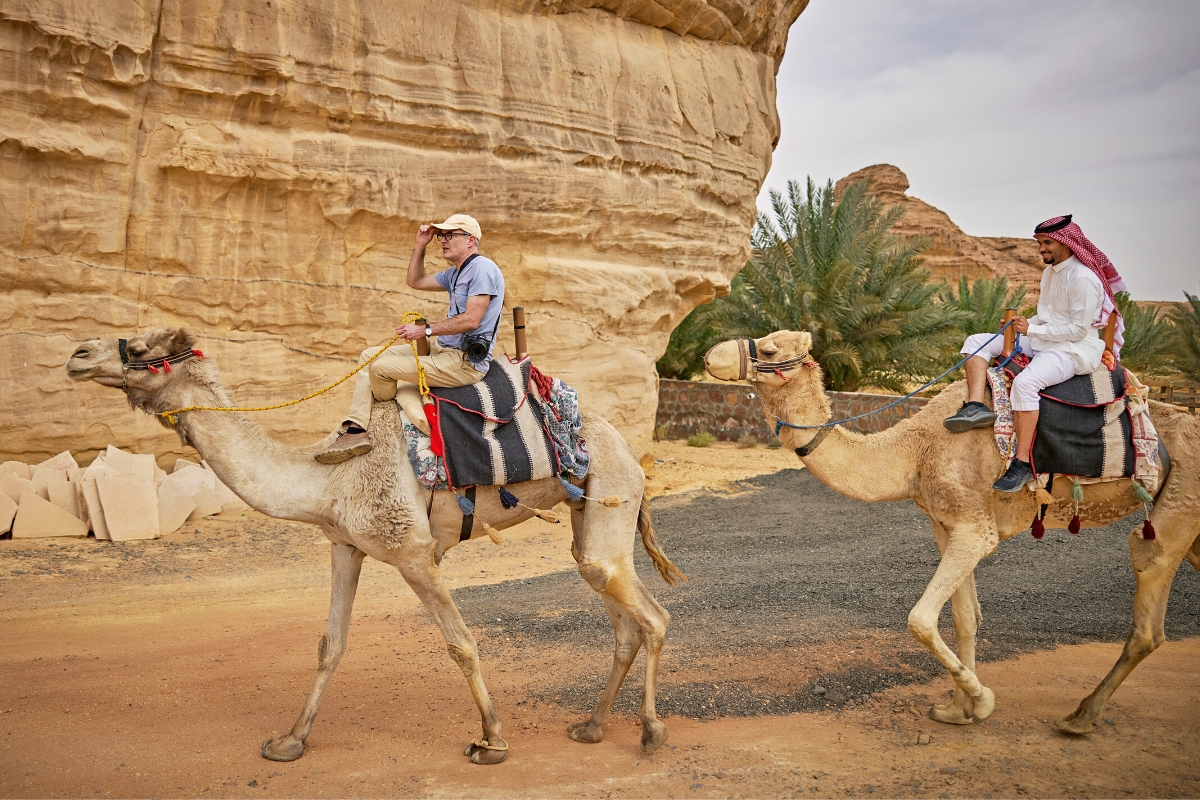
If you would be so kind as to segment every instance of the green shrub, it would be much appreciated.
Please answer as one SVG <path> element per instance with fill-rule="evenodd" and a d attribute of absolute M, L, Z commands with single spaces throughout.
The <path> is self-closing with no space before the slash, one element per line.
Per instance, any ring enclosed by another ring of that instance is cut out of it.
<path fill-rule="evenodd" d="M 709 446 L 717 441 L 715 436 L 707 432 L 704 432 L 691 436 L 687 440 L 687 445 L 691 447 L 696 447 L 701 448 Z"/>

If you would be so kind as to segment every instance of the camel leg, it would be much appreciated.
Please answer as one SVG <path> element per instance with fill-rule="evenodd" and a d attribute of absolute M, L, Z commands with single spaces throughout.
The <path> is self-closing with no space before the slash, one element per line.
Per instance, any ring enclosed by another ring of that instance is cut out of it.
<path fill-rule="evenodd" d="M 607 721 L 620 688 L 642 644 L 642 635 L 637 625 L 609 595 L 601 594 L 612 621 L 615 637 L 615 648 L 612 666 L 606 687 L 592 715 L 588 720 L 572 723 L 568 728 L 568 736 L 575 741 L 585 743 L 597 743 L 603 740 L 602 727 Z"/>
<path fill-rule="evenodd" d="M 483 734 L 482 740 L 469 744 L 463 752 L 473 763 L 483 765 L 498 764 L 508 757 L 508 745 L 501 736 L 501 724 L 482 677 L 476 641 L 463 620 L 448 591 L 434 562 L 434 543 L 430 538 L 404 545 L 402 556 L 396 563 L 403 577 L 420 599 L 444 636 L 450 655 L 462 672 L 481 715 Z"/>
<path fill-rule="evenodd" d="M 318 669 L 312 690 L 303 710 L 287 735 L 267 740 L 262 746 L 262 757 L 275 761 L 294 761 L 303 755 L 306 739 L 310 732 L 324 692 L 346 648 L 349 623 L 365 553 L 351 545 L 331 544 L 332 580 L 331 599 L 326 631 L 318 646 Z"/>
<path fill-rule="evenodd" d="M 950 598 L 958 643 L 958 658 L 968 670 L 975 671 L 976 637 L 978 629 L 982 622 L 982 616 L 977 594 L 974 572 L 972 571 Z M 950 704 L 936 704 L 930 709 L 929 716 L 936 721 L 951 724 L 971 724 L 974 720 L 974 699 L 957 685 Z M 945 530 L 936 520 L 932 523 L 940 551 L 944 554 L 948 540 Z"/>
<path fill-rule="evenodd" d="M 1093 722 L 1103 710 L 1111 695 L 1142 660 L 1160 646 L 1165 639 L 1165 617 L 1172 582 L 1185 553 L 1193 543 L 1197 526 L 1194 518 L 1185 518 L 1184 513 L 1160 513 L 1161 504 L 1152 511 L 1151 519 L 1159 533 L 1156 540 L 1146 541 L 1141 538 L 1141 526 L 1135 527 L 1128 538 L 1136 581 L 1132 626 L 1121 654 L 1114 666 L 1093 692 L 1082 700 L 1075 711 L 1057 723 L 1058 729 L 1071 734 L 1085 734 L 1091 731 Z M 1172 534 L 1176 531 L 1190 531 L 1185 537 Z M 1195 513 L 1189 509 L 1187 515 Z"/>
<path fill-rule="evenodd" d="M 651 754 L 661 747 L 667 740 L 667 725 L 657 718 L 655 699 L 658 664 L 670 617 L 668 612 L 659 604 L 637 577 L 632 561 L 632 553 L 615 562 L 583 561 L 579 567 L 580 574 L 604 599 L 606 603 L 613 602 L 636 624 L 641 642 L 646 646 L 646 671 L 639 717 L 643 726 L 641 746 L 644 753 Z M 588 721 L 571 726 L 570 735 L 578 741 L 589 741 L 581 735 L 596 736 L 595 741 L 599 741 L 599 727 L 606 720 L 624 676 L 637 653 L 636 647 L 629 649 L 627 657 L 622 651 L 622 632 L 618 630 L 617 651 L 608 685 L 594 714 Z"/>
<path fill-rule="evenodd" d="M 909 614 L 908 627 L 913 636 L 931 651 L 950 673 L 956 684 L 956 701 L 960 693 L 965 695 L 961 701 L 964 711 L 969 704 L 970 722 L 978 722 L 990 716 L 994 709 L 995 701 L 993 692 L 981 684 L 973 669 L 965 664 L 945 643 L 938 631 L 938 617 L 946 601 L 960 590 L 970 577 L 985 552 L 987 534 L 974 528 L 949 532 L 944 553 L 934 576 L 917 604 Z M 943 720 L 931 709 L 931 717 L 938 721 L 958 721 L 952 712 L 941 714 L 950 718 Z M 955 615 L 956 625 L 960 619 L 967 623 L 969 608 Z M 995 541 L 995 532 L 991 530 L 990 540 Z"/>

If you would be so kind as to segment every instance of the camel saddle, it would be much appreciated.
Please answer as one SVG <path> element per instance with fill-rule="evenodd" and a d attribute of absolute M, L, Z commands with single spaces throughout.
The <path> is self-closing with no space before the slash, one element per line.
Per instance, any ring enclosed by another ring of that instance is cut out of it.
<path fill-rule="evenodd" d="M 1165 479 L 1171 461 L 1150 422 L 1131 416 L 1127 393 L 1127 371 L 1117 362 L 1112 371 L 1102 364 L 1094 373 L 1076 376 L 1040 391 L 1040 411 L 1031 454 L 1031 464 L 1035 473 L 1064 474 L 1082 477 L 1108 479 L 1144 475 L 1138 460 L 1149 458 L 1157 462 Z M 1029 361 L 1021 355 L 1002 366 L 1010 380 L 1020 373 Z"/>
<path fill-rule="evenodd" d="M 430 450 L 444 460 L 446 480 L 450 488 L 515 484 L 555 476 L 562 469 L 547 427 L 544 411 L 538 402 L 531 401 L 532 363 L 528 356 L 515 363 L 504 356 L 493 358 L 488 372 L 482 380 L 464 387 L 430 389 L 433 409 L 425 408 L 432 429 Z"/>

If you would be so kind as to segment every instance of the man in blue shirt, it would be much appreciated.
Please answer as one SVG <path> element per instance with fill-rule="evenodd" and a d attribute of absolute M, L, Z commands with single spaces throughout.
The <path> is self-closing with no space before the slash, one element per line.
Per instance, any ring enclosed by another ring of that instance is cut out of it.
<path fill-rule="evenodd" d="M 405 341 L 429 336 L 431 355 L 420 357 L 429 387 L 461 387 L 480 381 L 488 371 L 504 300 L 504 277 L 495 262 L 477 252 L 482 233 L 478 222 L 467 214 L 454 214 L 441 224 L 420 225 L 408 268 L 407 283 L 412 289 L 447 292 L 449 296 L 448 318 L 422 326 L 414 323 L 402 324 L 395 330 Z M 334 444 L 316 455 L 317 462 L 335 464 L 370 451 L 372 446 L 366 431 L 373 401 L 391 400 L 397 396 L 397 381 L 417 382 L 417 364 L 408 341 L 388 348 L 357 376 L 352 404 Z M 435 237 L 439 240 L 443 256 L 453 267 L 431 275 L 425 272 L 425 249 Z M 464 349 L 470 340 L 485 337 L 486 357 L 470 361 Z M 374 356 L 382 348 L 372 347 L 361 352 L 360 363 Z M 424 418 L 413 421 L 424 427 Z"/>

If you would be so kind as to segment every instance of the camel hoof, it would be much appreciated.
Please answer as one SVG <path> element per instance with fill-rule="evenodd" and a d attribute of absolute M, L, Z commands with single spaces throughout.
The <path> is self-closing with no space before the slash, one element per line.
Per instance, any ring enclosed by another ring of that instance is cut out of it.
<path fill-rule="evenodd" d="M 947 724 L 964 725 L 972 724 L 975 720 L 960 706 L 952 702 L 952 703 L 941 705 L 935 705 L 930 708 L 928 715 L 932 720 Z"/>
<path fill-rule="evenodd" d="M 288 762 L 297 760 L 303 755 L 305 747 L 304 742 L 288 735 L 287 736 L 265 740 L 262 749 L 262 756 L 267 759 L 280 762 Z"/>
<path fill-rule="evenodd" d="M 471 742 L 464 750 L 464 755 L 469 757 L 472 763 L 480 765 L 490 765 L 499 764 L 508 758 L 508 749 L 498 750 L 483 747 Z M 508 746 L 501 741 L 501 745 Z"/>
<path fill-rule="evenodd" d="M 667 740 L 668 730 L 666 725 L 660 721 L 656 720 L 648 722 L 643 720 L 643 731 L 641 739 L 641 748 L 644 754 L 651 755 L 664 745 Z"/>
<path fill-rule="evenodd" d="M 1061 731 L 1068 734 L 1082 736 L 1090 733 L 1094 730 L 1091 721 L 1082 720 L 1077 713 L 1056 722 L 1056 727 Z"/>
<path fill-rule="evenodd" d="M 568 737 L 577 742 L 593 744 L 601 742 L 603 738 L 603 731 L 601 726 L 590 719 L 586 721 L 573 723 L 568 726 Z"/>
<path fill-rule="evenodd" d="M 991 716 L 995 709 L 995 696 L 993 691 L 986 687 L 982 687 L 982 692 L 979 698 L 974 698 L 974 702 L 972 714 L 972 718 L 974 722 L 981 722 Z"/>

